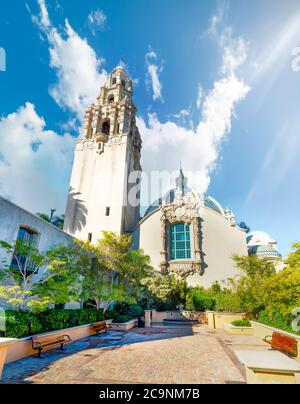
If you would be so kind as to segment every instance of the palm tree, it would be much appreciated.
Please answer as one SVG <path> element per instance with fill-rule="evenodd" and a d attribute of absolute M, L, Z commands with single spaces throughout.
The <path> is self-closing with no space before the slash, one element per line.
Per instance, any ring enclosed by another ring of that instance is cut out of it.
<path fill-rule="evenodd" d="M 51 209 L 50 214 L 50 215 L 43 213 L 37 213 L 37 216 L 43 220 L 49 223 L 50 223 L 60 229 L 63 230 L 65 215 L 63 215 L 57 216 L 53 214 L 56 212 L 56 209 Z"/>

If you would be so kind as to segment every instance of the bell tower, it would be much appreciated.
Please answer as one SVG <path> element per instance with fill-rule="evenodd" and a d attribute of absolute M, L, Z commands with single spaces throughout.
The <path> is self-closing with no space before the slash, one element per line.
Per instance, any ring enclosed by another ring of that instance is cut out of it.
<path fill-rule="evenodd" d="M 140 197 L 139 192 L 141 172 L 140 160 L 141 156 L 142 141 L 136 123 L 136 109 L 132 100 L 132 82 L 122 66 L 118 66 L 110 74 L 105 85 L 101 90 L 96 102 L 86 111 L 82 139 L 77 142 L 65 218 L 64 230 L 73 236 L 82 240 L 89 240 L 95 242 L 102 237 L 102 231 L 113 231 L 119 233 L 132 232 L 139 221 Z"/>

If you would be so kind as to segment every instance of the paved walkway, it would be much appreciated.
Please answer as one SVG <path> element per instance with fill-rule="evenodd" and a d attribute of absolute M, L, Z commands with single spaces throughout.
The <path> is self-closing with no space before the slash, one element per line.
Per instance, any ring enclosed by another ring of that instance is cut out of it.
<path fill-rule="evenodd" d="M 187 384 L 191 383 L 200 384 L 220 384 L 245 383 L 244 370 L 233 354 L 233 349 L 268 349 L 265 344 L 253 337 L 233 337 L 221 331 L 210 330 L 205 326 L 193 326 L 193 328 L 185 327 L 157 327 L 142 330 L 136 329 L 128 333 L 110 331 L 105 335 L 87 338 L 73 343 L 67 346 L 65 352 L 55 351 L 45 353 L 42 359 L 31 357 L 5 366 L 2 383 L 73 384 L 100 384 L 113 383 L 117 384 L 158 383 Z"/>

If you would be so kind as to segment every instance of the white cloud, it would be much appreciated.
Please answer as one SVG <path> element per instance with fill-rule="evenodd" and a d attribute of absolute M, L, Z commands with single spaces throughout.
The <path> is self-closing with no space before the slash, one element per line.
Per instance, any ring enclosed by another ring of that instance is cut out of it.
<path fill-rule="evenodd" d="M 56 208 L 59 212 L 63 213 L 65 209 L 66 196 L 68 189 L 68 184 L 74 147 L 74 138 L 68 134 L 61 136 L 50 130 L 46 130 L 46 123 L 43 118 L 38 115 L 33 104 L 27 102 L 26 105 L 20 108 L 15 112 L 5 117 L 0 120 L 0 184 L 1 194 L 21 206 L 33 212 L 43 211 L 47 212 L 52 208 Z"/>
<path fill-rule="evenodd" d="M 87 106 L 94 102 L 99 93 L 100 88 L 106 80 L 107 76 L 106 70 L 102 69 L 103 60 L 97 57 L 95 52 L 88 43 L 86 39 L 81 38 L 73 29 L 67 19 L 65 22 L 65 26 L 61 34 L 51 23 L 46 6 L 45 0 L 38 0 L 40 8 L 40 13 L 39 17 L 32 17 L 38 26 L 46 36 L 49 43 L 50 63 L 50 67 L 55 70 L 57 77 L 57 82 L 50 87 L 50 94 L 59 106 L 70 111 L 76 115 L 78 119 L 82 120 L 84 112 Z"/>
<path fill-rule="evenodd" d="M 88 17 L 88 25 L 93 35 L 96 36 L 97 32 L 103 30 L 105 26 L 107 19 L 107 18 L 103 11 L 99 9 L 96 10 L 91 12 Z"/>
<path fill-rule="evenodd" d="M 246 43 L 240 38 L 235 40 L 228 31 L 222 33 L 219 42 L 223 55 L 223 60 L 221 68 L 222 77 L 214 83 L 213 88 L 205 95 L 201 90 L 202 110 L 202 115 L 195 130 L 188 129 L 170 121 L 162 123 L 155 114 L 149 114 L 146 122 L 142 117 L 138 117 L 138 125 L 142 135 L 144 148 L 142 165 L 146 172 L 150 172 L 155 166 L 155 170 L 168 170 L 172 172 L 180 167 L 178 163 L 182 160 L 184 171 L 193 172 L 193 181 L 190 185 L 199 192 L 206 192 L 210 183 L 212 171 L 216 168 L 222 143 L 230 131 L 236 105 L 245 98 L 250 89 L 243 81 L 237 77 L 236 70 L 246 61 Z M 199 92 L 196 104 L 200 107 Z M 152 194 L 152 198 L 157 197 Z"/>
<path fill-rule="evenodd" d="M 204 96 L 205 96 L 203 87 L 199 84 L 198 89 L 197 97 L 196 101 L 196 105 L 199 110 L 201 107 Z"/>
<path fill-rule="evenodd" d="M 162 91 L 163 87 L 160 81 L 159 74 L 163 71 L 163 67 L 158 64 L 158 57 L 155 51 L 150 47 L 149 46 L 149 51 L 146 53 L 145 58 L 147 70 L 148 83 L 150 83 L 152 88 L 153 95 L 153 99 L 154 101 L 159 100 L 163 102 L 163 100 Z"/>

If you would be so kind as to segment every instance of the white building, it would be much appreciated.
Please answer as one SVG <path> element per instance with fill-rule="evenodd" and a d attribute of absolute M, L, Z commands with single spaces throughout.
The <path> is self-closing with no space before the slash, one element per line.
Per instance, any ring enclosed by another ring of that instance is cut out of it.
<path fill-rule="evenodd" d="M 34 239 L 36 246 L 42 251 L 46 251 L 56 244 L 72 242 L 72 237 L 95 242 L 102 237 L 102 230 L 133 234 L 134 248 L 142 248 L 151 258 L 152 265 L 156 270 L 185 277 L 190 285 L 210 286 L 216 281 L 222 281 L 237 274 L 232 258 L 232 254 L 245 255 L 254 252 L 253 248 L 245 230 L 239 227 L 232 212 L 224 209 L 216 200 L 206 195 L 201 195 L 188 187 L 188 180 L 180 170 L 175 187 L 151 205 L 142 219 L 139 215 L 140 209 L 140 200 L 141 156 L 142 142 L 136 123 L 136 109 L 132 100 L 132 82 L 122 67 L 118 66 L 110 74 L 96 101 L 86 112 L 82 139 L 77 142 L 65 219 L 64 232 L 8 201 L 0 197 L 0 239 L 10 243 L 25 236 Z M 274 248 L 274 243 L 268 243 L 268 249 Z M 261 245 L 256 252 L 261 253 Z"/>

